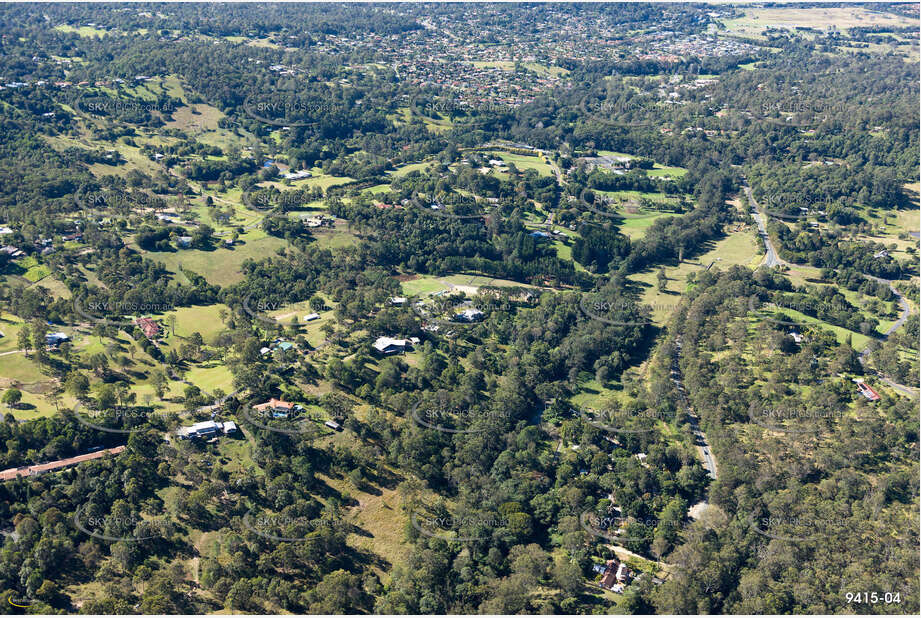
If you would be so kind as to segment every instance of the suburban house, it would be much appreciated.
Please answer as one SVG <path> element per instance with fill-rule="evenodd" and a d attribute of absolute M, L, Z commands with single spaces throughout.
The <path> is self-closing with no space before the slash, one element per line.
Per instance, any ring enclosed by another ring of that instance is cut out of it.
<path fill-rule="evenodd" d="M 67 341 L 71 338 L 68 335 L 62 332 L 57 332 L 53 333 L 49 333 L 45 335 L 45 341 L 46 345 L 50 346 L 55 347 L 66 341 Z"/>
<path fill-rule="evenodd" d="M 223 434 L 224 435 L 237 431 L 236 425 L 231 421 L 221 423 L 210 420 L 193 424 L 192 426 L 184 427 L 177 430 L 177 435 L 182 439 L 203 439 L 216 437 Z"/>
<path fill-rule="evenodd" d="M 373 345 L 376 352 L 384 355 L 388 355 L 405 352 L 406 348 L 418 343 L 419 339 L 415 337 L 408 339 L 399 339 L 383 336 L 377 339 Z"/>
<path fill-rule="evenodd" d="M 134 322 L 148 339 L 154 339 L 160 334 L 160 326 L 151 318 L 139 318 Z"/>
<path fill-rule="evenodd" d="M 296 404 L 273 398 L 268 401 L 251 407 L 258 412 L 263 413 L 270 412 L 273 417 L 280 418 L 286 417 L 293 411 L 299 408 Z"/>
<path fill-rule="evenodd" d="M 0 247 L 0 252 L 8 255 L 12 258 L 16 258 L 24 256 L 25 254 L 23 251 L 16 247 L 9 245 Z"/>
<path fill-rule="evenodd" d="M 616 575 L 619 564 L 615 558 L 607 561 L 602 579 L 599 584 L 600 587 L 606 589 L 612 589 L 613 586 L 617 584 L 617 579 Z"/>
<path fill-rule="evenodd" d="M 336 422 L 331 420 L 328 420 L 324 422 L 325 426 L 336 431 L 342 431 L 342 428 L 340 424 Z"/>
<path fill-rule="evenodd" d="M 454 315 L 453 321 L 458 322 L 475 322 L 481 320 L 484 316 L 483 312 L 475 308 L 468 308 L 459 313 Z"/>
<path fill-rule="evenodd" d="M 881 396 L 871 387 L 864 382 L 855 380 L 859 390 L 864 396 L 868 401 L 874 402 L 880 400 Z"/>
<path fill-rule="evenodd" d="M 308 322 L 320 319 L 320 315 L 317 313 L 312 313 L 305 315 L 303 319 L 306 322 Z"/>

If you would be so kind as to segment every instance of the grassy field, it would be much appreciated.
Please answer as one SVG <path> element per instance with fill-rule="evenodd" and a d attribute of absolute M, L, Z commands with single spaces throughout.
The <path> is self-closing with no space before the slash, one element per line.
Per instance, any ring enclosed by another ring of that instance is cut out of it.
<path fill-rule="evenodd" d="M 219 247 L 210 252 L 193 249 L 180 250 L 172 252 L 143 252 L 147 258 L 164 264 L 167 269 L 176 274 L 179 281 L 186 281 L 184 275 L 180 274 L 179 265 L 205 277 L 210 283 L 225 286 L 242 281 L 243 276 L 239 268 L 246 259 L 260 260 L 275 254 L 276 249 L 286 246 L 286 240 L 265 234 L 261 229 L 247 230 L 241 237 L 237 245 L 231 248 Z"/>
<path fill-rule="evenodd" d="M 69 33 L 75 33 L 82 37 L 96 37 L 101 38 L 107 35 L 107 31 L 89 26 L 83 26 L 75 27 L 65 24 L 62 24 L 54 27 L 54 29 L 60 32 Z"/>
<path fill-rule="evenodd" d="M 175 329 L 177 338 L 187 338 L 194 332 L 199 332 L 206 343 L 212 343 L 217 334 L 226 328 L 220 317 L 221 310 L 230 312 L 229 308 L 223 304 L 205 305 L 186 307 L 180 307 L 168 313 L 176 316 Z M 163 320 L 167 313 L 156 314 L 150 316 L 157 320 Z M 172 337 L 167 337 L 167 342 L 171 344 Z"/>
<path fill-rule="evenodd" d="M 731 233 L 725 238 L 713 244 L 711 249 L 697 258 L 684 261 L 679 266 L 664 267 L 668 279 L 665 291 L 658 291 L 657 269 L 652 269 L 629 277 L 630 280 L 641 283 L 644 288 L 642 300 L 653 308 L 652 315 L 654 322 L 661 324 L 665 322 L 680 302 L 687 286 L 687 277 L 691 272 L 698 273 L 704 270 L 712 263 L 712 268 L 724 269 L 734 264 L 746 266 L 755 266 L 761 258 L 757 251 L 757 243 L 754 235 L 750 230 Z"/>
<path fill-rule="evenodd" d="M 918 20 L 901 17 L 888 13 L 872 11 L 862 6 L 849 6 L 845 7 L 816 7 L 812 8 L 762 7 L 744 8 L 745 16 L 738 18 L 721 20 L 726 29 L 723 34 L 762 38 L 764 28 L 787 28 L 791 29 L 795 26 L 814 28 L 818 30 L 827 30 L 833 27 L 842 30 L 853 27 L 882 26 L 897 27 L 918 26 Z"/>
<path fill-rule="evenodd" d="M 404 294 L 410 296 L 422 296 L 448 289 L 448 286 L 441 282 L 435 276 L 424 275 L 409 281 L 401 281 L 401 288 Z"/>
<path fill-rule="evenodd" d="M 532 156 L 495 151 L 496 152 L 487 152 L 483 155 L 492 158 L 499 158 L 507 163 L 512 163 L 522 172 L 533 168 L 539 175 L 549 177 L 554 175 L 550 165 L 545 162 L 543 156 Z"/>
<path fill-rule="evenodd" d="M 428 162 L 420 162 L 402 166 L 392 172 L 389 172 L 392 176 L 397 177 L 401 177 L 406 175 L 414 171 L 421 170 L 431 164 Z"/>
<path fill-rule="evenodd" d="M 651 177 L 669 177 L 677 179 L 687 174 L 687 169 L 680 167 L 666 166 L 656 163 L 652 170 L 647 170 L 647 175 Z"/>

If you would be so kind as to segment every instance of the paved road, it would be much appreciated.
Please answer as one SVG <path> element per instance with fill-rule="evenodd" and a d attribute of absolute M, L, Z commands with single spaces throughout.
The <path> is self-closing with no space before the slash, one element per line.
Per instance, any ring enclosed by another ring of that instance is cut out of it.
<path fill-rule="evenodd" d="M 688 402 L 685 388 L 680 370 L 679 361 L 682 345 L 680 336 L 676 338 L 675 355 L 672 368 L 672 378 L 686 407 L 690 422 L 692 432 L 695 438 L 695 443 L 710 478 L 718 479 L 718 468 L 705 434 L 699 427 L 699 417 Z"/>
<path fill-rule="evenodd" d="M 759 231 L 759 235 L 762 239 L 764 243 L 766 251 L 764 266 L 771 267 L 783 265 L 788 265 L 785 261 L 780 258 L 774 247 L 767 231 L 767 218 L 765 214 L 761 212 L 760 207 L 754 198 L 750 186 L 744 185 L 743 189 L 752 207 L 752 216 L 756 220 Z"/>

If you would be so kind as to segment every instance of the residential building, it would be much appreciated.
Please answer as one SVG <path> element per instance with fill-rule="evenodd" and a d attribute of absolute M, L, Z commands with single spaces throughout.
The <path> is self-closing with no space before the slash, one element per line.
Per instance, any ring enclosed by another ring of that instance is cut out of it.
<path fill-rule="evenodd" d="M 159 326 L 152 318 L 140 318 L 135 321 L 135 323 L 141 330 L 147 339 L 153 339 L 159 336 L 160 330 Z"/>
<path fill-rule="evenodd" d="M 262 413 L 269 412 L 287 415 L 289 414 L 297 408 L 296 404 L 273 398 L 272 397 L 269 401 L 252 406 L 254 410 Z"/>
<path fill-rule="evenodd" d="M 383 336 L 377 339 L 373 345 L 374 349 L 379 353 L 385 355 L 389 355 L 398 353 L 402 353 L 410 346 L 419 342 L 418 338 L 413 337 L 409 339 L 400 339 Z"/>
<path fill-rule="evenodd" d="M 68 335 L 62 332 L 57 332 L 53 333 L 49 333 L 45 335 L 45 343 L 50 346 L 55 347 L 66 341 L 67 341 L 71 338 Z"/>
<path fill-rule="evenodd" d="M 177 430 L 177 435 L 182 439 L 201 439 L 212 438 L 238 431 L 235 423 L 231 422 L 222 423 L 211 420 L 193 424 L 192 426 L 184 427 Z"/>
<path fill-rule="evenodd" d="M 481 320 L 485 314 L 477 308 L 467 308 L 454 316 L 453 321 L 458 322 L 475 322 Z"/>

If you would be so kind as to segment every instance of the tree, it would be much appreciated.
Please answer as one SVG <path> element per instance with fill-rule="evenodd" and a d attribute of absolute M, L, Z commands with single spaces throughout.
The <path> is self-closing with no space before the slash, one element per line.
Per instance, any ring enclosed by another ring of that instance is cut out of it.
<path fill-rule="evenodd" d="M 18 343 L 18 347 L 28 354 L 29 350 L 31 347 L 31 341 L 30 330 L 28 326 L 24 324 L 20 330 L 17 337 Z"/>
<path fill-rule="evenodd" d="M 13 408 L 18 405 L 22 398 L 22 394 L 20 390 L 14 387 L 7 390 L 4 394 L 2 398 L 2 402 L 9 408 Z"/>

